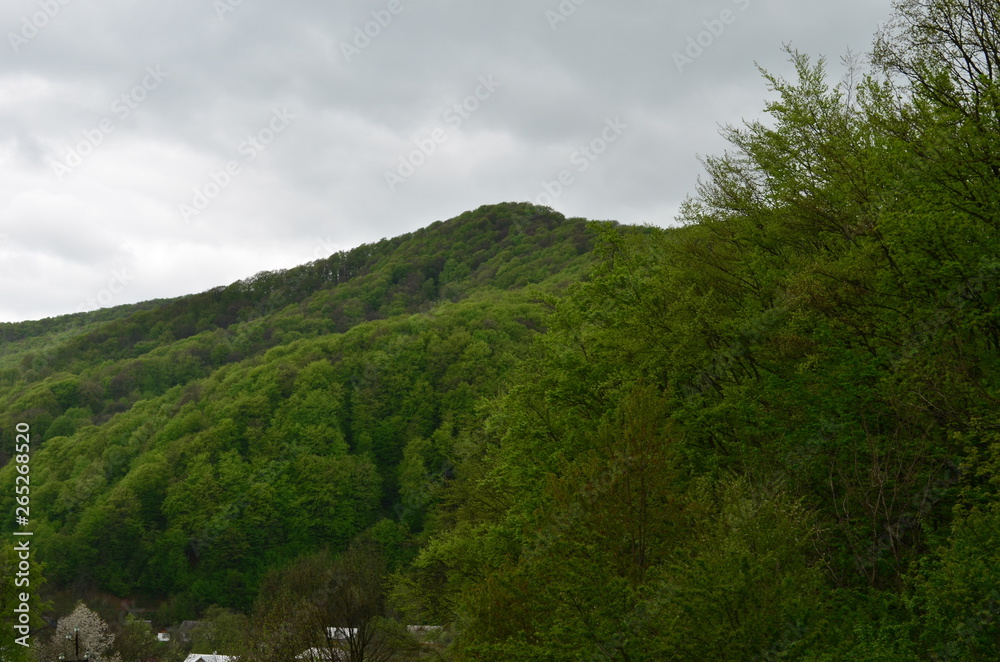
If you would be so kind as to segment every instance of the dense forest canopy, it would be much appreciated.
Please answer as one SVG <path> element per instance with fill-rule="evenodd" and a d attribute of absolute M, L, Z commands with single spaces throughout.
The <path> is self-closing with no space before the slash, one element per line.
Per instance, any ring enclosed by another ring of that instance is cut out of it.
<path fill-rule="evenodd" d="M 32 467 L 35 540 L 48 587 L 90 586 L 156 601 L 163 623 L 201 616 L 216 628 L 206 641 L 248 659 L 292 660 L 336 618 L 373 635 L 351 650 L 355 660 L 441 654 L 453 660 L 995 660 L 1000 646 L 1000 243 L 1000 5 L 991 0 L 904 0 L 876 42 L 867 71 L 855 61 L 843 83 L 830 85 L 824 62 L 789 49 L 797 80 L 765 74 L 770 120 L 725 128 L 733 151 L 705 159 L 707 175 L 683 208 L 680 227 L 662 230 L 567 218 L 529 203 L 488 206 L 418 232 L 194 296 L 0 328 L 0 451 L 9 462 L 15 422 L 29 422 L 39 441 Z M 432 649 L 404 645 L 402 623 L 438 624 L 448 636 Z M 0 501 L 13 513 L 13 466 L 0 471 Z"/>
<path fill-rule="evenodd" d="M 87 587 L 158 602 L 163 624 L 196 617 L 211 605 L 249 610 L 266 571 L 324 547 L 339 551 L 361 533 L 378 538 L 397 566 L 409 555 L 435 493 L 451 474 L 444 469 L 456 439 L 470 426 L 478 399 L 495 393 L 527 338 L 544 330 L 542 299 L 581 277 L 591 262 L 592 237 L 582 221 L 522 203 L 482 208 L 405 236 L 360 248 L 284 272 L 267 273 L 199 295 L 0 328 L 5 338 L 0 355 L 3 431 L 0 435 L 4 507 L 14 514 L 15 425 L 30 424 L 34 442 L 31 470 L 33 544 L 49 590 Z"/>

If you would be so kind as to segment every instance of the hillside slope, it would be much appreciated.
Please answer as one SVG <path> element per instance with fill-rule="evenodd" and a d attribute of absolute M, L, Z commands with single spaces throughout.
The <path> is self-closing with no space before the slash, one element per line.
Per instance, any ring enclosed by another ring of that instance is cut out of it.
<path fill-rule="evenodd" d="M 484 207 L 407 235 L 367 245 L 286 271 L 266 273 L 200 294 L 94 313 L 0 327 L 0 409 L 3 413 L 0 462 L 10 462 L 15 423 L 30 424 L 35 442 L 32 470 L 32 511 L 38 555 L 51 585 L 92 584 L 114 593 L 172 597 L 177 613 L 192 617 L 210 603 L 247 608 L 266 568 L 322 546 L 337 548 L 375 524 L 386 540 L 404 540 L 407 531 L 417 531 L 446 466 L 453 442 L 481 396 L 494 394 L 519 347 L 542 327 L 538 292 L 558 290 L 586 273 L 591 243 L 584 222 L 524 203 Z M 13 514 L 13 465 L 0 470 L 4 510 Z"/>

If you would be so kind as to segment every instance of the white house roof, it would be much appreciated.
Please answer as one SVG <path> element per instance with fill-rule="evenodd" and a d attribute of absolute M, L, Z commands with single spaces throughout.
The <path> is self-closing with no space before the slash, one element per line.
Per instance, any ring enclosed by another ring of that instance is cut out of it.
<path fill-rule="evenodd" d="M 233 659 L 231 656 L 214 654 L 191 654 L 186 658 L 184 662 L 229 662 Z"/>

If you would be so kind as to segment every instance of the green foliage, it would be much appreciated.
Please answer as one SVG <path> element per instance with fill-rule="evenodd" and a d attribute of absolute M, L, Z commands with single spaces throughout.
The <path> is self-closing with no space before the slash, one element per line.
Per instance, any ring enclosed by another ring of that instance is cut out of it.
<path fill-rule="evenodd" d="M 122 662 L 146 662 L 150 659 L 156 657 L 160 650 L 161 645 L 149 625 L 129 614 L 120 633 L 116 636 L 114 649 Z"/>
<path fill-rule="evenodd" d="M 0 327 L 9 343 L 0 350 L 0 364 L 17 371 L 0 389 L 0 462 L 11 456 L 14 422 L 32 425 L 32 517 L 49 578 L 56 587 L 93 586 L 116 594 L 168 599 L 163 614 L 171 618 L 193 618 L 209 604 L 248 610 L 267 570 L 323 546 L 339 551 L 370 528 L 396 567 L 413 556 L 411 535 L 421 530 L 427 511 L 438 497 L 456 432 L 473 419 L 477 399 L 494 394 L 522 344 L 540 328 L 541 312 L 526 284 L 554 291 L 589 259 L 585 224 L 524 203 L 483 208 L 421 231 L 343 253 L 286 272 L 268 273 L 199 295 L 70 320 Z M 4 509 L 13 514 L 13 464 L 0 470 Z M 349 320 L 338 308 L 347 300 L 360 303 Z M 408 453 L 423 440 L 430 445 L 419 454 Z M 447 282 L 438 281 L 447 264 Z"/>
<path fill-rule="evenodd" d="M 956 519 L 948 543 L 936 555 L 926 558 L 917 577 L 912 606 L 919 619 L 921 644 L 939 660 L 989 660 L 995 658 L 1000 637 L 1000 508 L 995 502 L 987 512 L 977 510 L 960 514 Z"/>
<path fill-rule="evenodd" d="M 195 652 L 204 651 L 213 651 L 225 655 L 238 655 L 246 639 L 250 625 L 246 616 L 240 613 L 216 606 L 207 608 L 202 616 L 200 624 L 191 633 L 191 650 Z"/>
<path fill-rule="evenodd" d="M 876 47 L 868 73 L 853 63 L 843 84 L 828 86 L 824 63 L 789 50 L 796 81 L 767 74 L 769 119 L 724 130 L 734 150 L 704 161 L 708 176 L 682 210 L 680 227 L 659 229 L 584 222 L 524 203 L 485 207 L 419 231 L 191 297 L 0 329 L 0 452 L 10 457 L 14 422 L 29 423 L 43 439 L 32 460 L 32 495 L 42 507 L 34 520 L 51 582 L 165 598 L 160 615 L 183 619 L 212 604 L 247 611 L 259 632 L 243 651 L 251 659 L 294 659 L 336 620 L 364 622 L 374 642 L 394 642 L 405 621 L 447 625 L 453 660 L 983 660 L 996 658 L 1000 531 L 1000 247 L 996 225 L 1000 203 L 997 4 L 983 0 L 903 0 Z M 0 502 L 12 511 L 13 470 L 0 470 Z M 288 621 L 289 610 L 313 618 L 309 636 Z M 207 619 L 232 629 L 240 617 L 214 610 Z"/>
<path fill-rule="evenodd" d="M 640 633 L 657 633 L 652 642 L 637 638 L 643 659 L 683 660 L 694 659 L 729 660 L 795 658 L 819 636 L 818 626 L 824 624 L 824 590 L 822 573 L 811 553 L 816 534 L 807 511 L 780 493 L 747 484 L 743 478 L 726 481 L 721 488 L 709 488 L 708 506 L 688 542 L 678 547 L 673 558 L 658 569 L 647 590 Z"/>
<path fill-rule="evenodd" d="M 705 161 L 708 177 L 684 207 L 680 229 L 642 231 L 599 225 L 598 266 L 564 296 L 549 298 L 552 314 L 504 391 L 456 449 L 456 475 L 428 520 L 430 537 L 396 590 L 400 604 L 436 621 L 461 623 L 455 647 L 456 659 L 863 659 L 868 660 L 987 659 L 996 649 L 993 540 L 997 507 L 996 405 L 1000 384 L 997 268 L 996 71 L 1000 56 L 991 37 L 1000 18 L 995 2 L 898 2 L 893 38 L 879 41 L 875 69 L 830 88 L 823 65 L 790 50 L 798 81 L 764 75 L 775 98 L 765 106 L 772 120 L 725 130 L 734 151 Z M 657 518 L 648 522 L 616 478 L 637 426 L 655 430 L 662 469 L 636 478 L 654 500 Z M 420 483 L 426 444 L 418 442 L 406 452 L 401 481 Z M 642 530 L 650 553 L 638 564 L 626 546 Z"/>

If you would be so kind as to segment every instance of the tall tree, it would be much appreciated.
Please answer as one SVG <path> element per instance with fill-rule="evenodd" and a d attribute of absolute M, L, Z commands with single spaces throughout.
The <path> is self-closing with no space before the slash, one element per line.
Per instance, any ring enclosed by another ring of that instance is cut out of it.
<path fill-rule="evenodd" d="M 383 554 L 375 542 L 362 537 L 351 544 L 345 552 L 334 558 L 324 551 L 299 558 L 284 570 L 270 574 L 265 580 L 251 623 L 254 639 L 244 656 L 248 661 L 293 659 L 306 651 L 319 662 L 387 662 L 403 652 L 417 650 L 419 646 L 403 625 L 387 616 L 388 570 Z"/>

